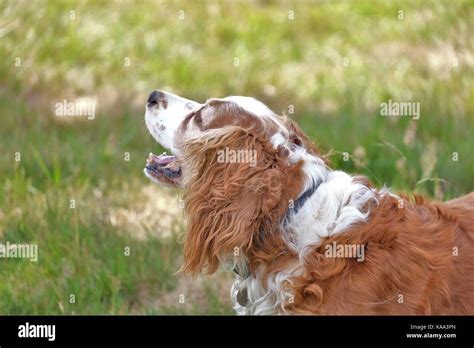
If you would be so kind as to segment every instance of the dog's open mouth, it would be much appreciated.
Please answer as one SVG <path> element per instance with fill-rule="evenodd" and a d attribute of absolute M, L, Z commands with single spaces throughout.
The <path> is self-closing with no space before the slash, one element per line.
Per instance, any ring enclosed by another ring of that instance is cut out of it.
<path fill-rule="evenodd" d="M 174 187 L 179 187 L 181 183 L 181 168 L 176 157 L 171 155 L 164 153 L 158 156 L 150 153 L 145 168 L 145 172 L 147 176 L 155 180 L 159 183 Z"/>

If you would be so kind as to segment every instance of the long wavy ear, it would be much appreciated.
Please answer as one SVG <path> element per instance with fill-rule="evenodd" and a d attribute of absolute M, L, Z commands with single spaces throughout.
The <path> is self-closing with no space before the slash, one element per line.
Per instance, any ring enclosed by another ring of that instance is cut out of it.
<path fill-rule="evenodd" d="M 185 146 L 185 162 L 192 178 L 187 184 L 185 196 L 185 207 L 188 218 L 188 225 L 184 248 L 184 263 L 182 271 L 194 274 L 206 268 L 209 274 L 215 272 L 221 262 L 231 257 L 237 248 L 245 254 L 259 238 L 258 234 L 262 224 L 271 219 L 273 214 L 282 209 L 282 191 L 288 180 L 287 174 L 280 168 L 281 162 L 277 152 L 266 140 L 253 135 L 244 129 L 234 126 L 215 131 L 211 134 L 192 141 Z M 222 151 L 234 151 L 244 150 L 248 157 L 255 156 L 253 162 L 240 163 L 222 160 Z"/>

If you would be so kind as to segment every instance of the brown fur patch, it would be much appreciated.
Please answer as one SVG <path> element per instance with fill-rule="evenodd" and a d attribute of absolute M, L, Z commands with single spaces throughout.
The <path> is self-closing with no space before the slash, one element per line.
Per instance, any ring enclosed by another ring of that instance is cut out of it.
<path fill-rule="evenodd" d="M 305 259 L 305 275 L 294 280 L 293 293 L 295 297 L 294 303 L 287 306 L 287 310 L 294 313 L 320 314 L 474 314 L 474 264 L 470 255 L 474 255 L 474 226 L 472 219 L 474 212 L 474 193 L 459 202 L 437 203 L 429 202 L 418 196 L 413 200 L 403 197 L 403 208 L 399 208 L 399 201 L 391 196 L 380 197 L 380 204 L 371 206 L 371 214 L 368 223 L 362 223 L 342 234 L 325 240 L 312 251 Z M 326 245 L 334 242 L 344 245 L 361 244 L 365 246 L 365 262 L 360 262 L 346 258 L 326 258 L 324 252 Z M 453 252 L 458 247 L 458 256 Z"/>

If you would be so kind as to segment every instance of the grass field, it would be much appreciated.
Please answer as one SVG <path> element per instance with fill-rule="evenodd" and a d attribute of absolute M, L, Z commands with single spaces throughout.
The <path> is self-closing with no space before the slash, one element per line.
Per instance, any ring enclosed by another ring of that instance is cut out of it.
<path fill-rule="evenodd" d="M 148 153 L 161 151 L 148 134 L 143 119 L 145 99 L 151 90 L 161 88 L 200 101 L 213 96 L 248 95 L 262 99 L 277 112 L 294 118 L 330 157 L 333 167 L 369 176 L 376 185 L 386 184 L 396 191 L 421 192 L 437 199 L 447 199 L 473 190 L 474 164 L 474 1 L 291 1 L 273 2 L 161 1 L 50 1 L 0 1 L 0 243 L 38 243 L 39 262 L 22 259 L 0 259 L 0 314 L 232 314 L 228 292 L 232 275 L 224 272 L 192 281 L 176 273 L 180 265 L 184 217 L 179 206 L 179 192 L 156 187 L 141 173 Z M 95 119 L 56 117 L 54 103 L 79 98 L 97 103 Z M 380 104 L 389 100 L 420 103 L 420 118 L 380 116 Z"/>

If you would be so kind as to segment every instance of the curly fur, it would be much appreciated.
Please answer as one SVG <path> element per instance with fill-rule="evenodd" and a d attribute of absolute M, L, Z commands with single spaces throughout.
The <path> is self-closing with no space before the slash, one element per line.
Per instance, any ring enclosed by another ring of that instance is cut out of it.
<path fill-rule="evenodd" d="M 474 314 L 474 193 L 445 203 L 430 201 L 421 197 L 395 196 L 385 189 L 376 190 L 365 177 L 354 177 L 342 172 L 331 170 L 317 148 L 294 122 L 277 116 L 261 103 L 252 98 L 228 97 L 201 104 L 188 115 L 182 114 L 180 121 L 166 122 L 174 110 L 158 111 L 152 108 L 147 115 L 147 124 L 157 140 L 177 144 L 182 170 L 186 214 L 188 219 L 182 271 L 193 274 L 205 271 L 212 274 L 222 264 L 231 264 L 238 274 L 231 292 L 235 310 L 241 314 L 277 314 L 286 313 L 311 314 Z M 252 150 L 258 155 L 255 167 L 245 163 L 219 163 L 217 152 L 223 148 Z M 365 256 L 362 262 L 350 257 L 329 257 L 324 253 L 328 245 L 362 245 Z M 315 184 L 316 188 L 299 211 L 292 211 L 292 204 Z M 180 103 L 182 98 L 170 95 L 171 105 Z M 166 125 L 161 133 L 156 130 L 155 122 Z M 179 123 L 179 129 L 172 128 Z"/>

